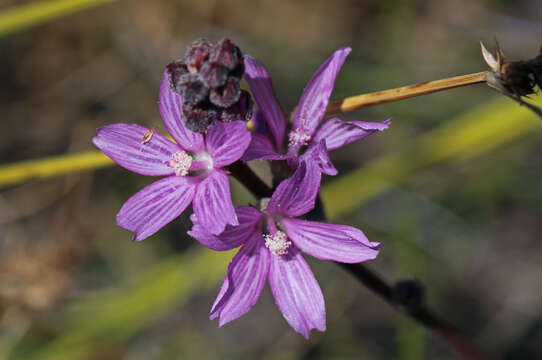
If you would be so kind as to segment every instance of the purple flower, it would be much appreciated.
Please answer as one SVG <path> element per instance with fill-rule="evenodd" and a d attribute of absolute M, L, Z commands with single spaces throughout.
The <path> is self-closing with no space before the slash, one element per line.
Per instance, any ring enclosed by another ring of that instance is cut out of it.
<path fill-rule="evenodd" d="M 223 168 L 240 158 L 249 144 L 251 136 L 244 122 L 218 123 L 209 129 L 205 135 L 193 132 L 185 128 L 181 119 L 183 98 L 171 90 L 165 73 L 159 91 L 159 109 L 163 122 L 176 143 L 169 140 L 160 134 L 136 124 L 113 124 L 99 128 L 97 136 L 93 138 L 93 143 L 116 163 L 129 170 L 140 174 L 152 176 L 167 176 L 142 189 L 125 202 L 117 215 L 117 225 L 135 233 L 132 240 L 143 240 L 177 217 L 192 203 L 194 211 L 201 223 L 213 234 L 220 234 L 227 224 L 238 225 L 238 219 L 231 200 L 228 177 Z"/>
<path fill-rule="evenodd" d="M 379 252 L 379 244 L 368 240 L 360 230 L 349 226 L 329 224 L 304 220 L 297 218 L 312 210 L 320 182 L 321 172 L 315 172 L 310 168 L 318 166 L 315 162 L 308 161 L 300 163 L 293 176 L 281 182 L 270 199 L 262 200 L 261 209 L 241 205 L 235 209 L 239 220 L 239 226 L 227 226 L 224 232 L 217 236 L 210 234 L 195 213 L 191 218 L 195 225 L 189 233 L 204 245 L 215 250 L 228 250 L 242 245 L 228 267 L 227 275 L 212 307 L 210 319 L 219 318 L 219 327 L 245 314 L 255 305 L 267 279 L 277 305 L 285 318 L 295 331 L 308 338 L 312 328 L 325 332 L 325 307 L 322 292 L 300 250 L 320 259 L 351 263 L 374 259 Z"/>
<path fill-rule="evenodd" d="M 314 160 L 318 164 L 321 171 L 329 175 L 336 175 L 337 171 L 329 159 L 328 151 L 333 150 L 379 131 L 386 130 L 392 121 L 388 120 L 381 122 L 344 121 L 337 118 L 331 118 L 318 128 L 324 116 L 337 75 L 351 49 L 344 47 L 336 51 L 329 59 L 325 61 L 305 87 L 296 110 L 291 130 L 288 134 L 288 145 L 285 152 L 282 147 L 286 137 L 286 119 L 274 92 L 271 78 L 263 64 L 256 59 L 245 55 L 245 76 L 261 113 L 255 116 L 256 122 L 263 117 L 270 132 L 270 137 L 260 131 L 254 133 L 249 147 L 243 157 L 243 161 L 260 160 L 287 160 L 291 167 L 295 168 L 300 161 Z M 262 129 L 261 124 L 257 124 L 256 129 Z"/>

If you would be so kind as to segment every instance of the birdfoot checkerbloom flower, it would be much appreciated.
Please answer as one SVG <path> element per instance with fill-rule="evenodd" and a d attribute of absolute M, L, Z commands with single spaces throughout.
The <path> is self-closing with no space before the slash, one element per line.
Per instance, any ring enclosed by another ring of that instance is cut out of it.
<path fill-rule="evenodd" d="M 338 118 L 332 118 L 321 125 L 337 75 L 351 49 L 345 47 L 338 50 L 327 60 L 323 63 L 304 89 L 297 107 L 291 129 L 287 135 L 287 124 L 284 114 L 275 94 L 270 76 L 264 65 L 255 58 L 245 55 L 245 77 L 251 89 L 259 109 L 259 115 L 254 117 L 255 121 L 262 118 L 266 126 L 256 123 L 256 128 L 263 131 L 253 134 L 252 141 L 243 158 L 244 161 L 259 160 L 287 160 L 291 167 L 295 168 L 300 161 L 315 161 L 319 166 L 319 170 L 329 175 L 336 175 L 337 171 L 329 159 L 328 151 L 333 150 L 387 128 L 392 121 L 388 120 L 380 122 L 344 121 Z M 287 148 L 283 149 L 286 136 L 288 137 Z"/>
<path fill-rule="evenodd" d="M 239 224 L 231 199 L 228 177 L 223 168 L 239 159 L 249 145 L 251 136 L 244 122 L 238 121 L 227 123 L 218 122 L 204 134 L 192 132 L 184 126 L 182 119 L 183 98 L 171 90 L 166 73 L 164 74 L 159 93 L 159 109 L 163 122 L 176 143 L 159 134 L 137 124 L 113 124 L 99 128 L 97 136 L 93 138 L 93 143 L 116 163 L 129 170 L 144 175 L 166 177 L 149 185 L 131 197 L 122 207 L 117 215 L 117 224 L 134 233 L 133 240 L 143 240 L 177 217 L 192 203 L 194 211 L 201 223 L 213 234 L 220 234 L 227 225 L 235 225 Z"/>
<path fill-rule="evenodd" d="M 267 280 L 277 305 L 288 323 L 296 331 L 308 338 L 312 329 L 325 331 L 326 327 L 324 299 L 320 287 L 301 253 L 301 250 L 319 259 L 353 263 L 374 259 L 379 251 L 379 243 L 370 242 L 360 230 L 352 227 L 304 220 L 298 218 L 313 209 L 320 182 L 321 173 L 310 168 L 318 166 L 315 162 L 301 162 L 293 176 L 280 183 L 270 199 L 264 199 L 259 209 L 248 206 L 238 206 L 236 210 L 239 221 L 239 226 L 227 226 L 224 232 L 217 236 L 209 233 L 205 225 L 196 214 L 191 216 L 194 225 L 189 234 L 197 239 L 204 245 L 215 250 L 227 250 L 241 246 L 228 267 L 227 275 L 211 310 L 211 319 L 219 318 L 219 327 L 238 318 L 250 310 L 256 303 Z"/>

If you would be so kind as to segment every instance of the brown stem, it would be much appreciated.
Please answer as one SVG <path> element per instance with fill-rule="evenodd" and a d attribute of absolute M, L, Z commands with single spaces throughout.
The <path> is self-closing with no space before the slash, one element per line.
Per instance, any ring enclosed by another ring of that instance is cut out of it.
<path fill-rule="evenodd" d="M 397 309 L 400 309 L 414 320 L 439 335 L 465 359 L 480 360 L 489 360 L 493 359 L 486 351 L 474 343 L 464 335 L 454 326 L 437 315 L 424 304 L 414 303 L 414 305 L 403 303 L 394 296 L 394 288 L 385 281 L 377 274 L 362 264 L 356 264 L 336 263 L 353 275 L 368 288 L 390 305 Z"/>
<path fill-rule="evenodd" d="M 415 302 L 411 304 L 396 297 L 394 293 L 394 288 L 385 281 L 377 274 L 361 264 L 350 264 L 335 262 L 356 277 L 359 281 L 393 307 L 397 309 L 402 309 L 406 314 L 426 328 L 432 330 L 444 339 L 460 354 L 466 359 L 479 360 L 490 360 L 493 358 L 481 348 L 472 342 L 455 327 L 439 317 L 430 310 L 423 302 Z M 230 173 L 237 179 L 251 192 L 258 198 L 271 197 L 273 190 L 268 186 L 245 164 L 240 161 L 238 161 L 229 166 Z M 325 220 L 325 215 L 323 205 L 318 196 L 315 209 L 307 215 L 313 219 Z"/>
<path fill-rule="evenodd" d="M 234 177 L 240 182 L 251 192 L 259 199 L 267 197 L 271 197 L 273 190 L 266 184 L 261 180 L 259 176 L 254 173 L 246 164 L 239 160 L 229 165 L 228 169 L 233 177 Z"/>
<path fill-rule="evenodd" d="M 355 96 L 335 101 L 329 103 L 326 112 L 326 116 L 354 110 L 365 107 L 404 99 L 454 88 L 473 84 L 486 82 L 487 78 L 487 71 L 481 72 L 432 81 L 420 83 L 412 85 L 365 94 Z"/>

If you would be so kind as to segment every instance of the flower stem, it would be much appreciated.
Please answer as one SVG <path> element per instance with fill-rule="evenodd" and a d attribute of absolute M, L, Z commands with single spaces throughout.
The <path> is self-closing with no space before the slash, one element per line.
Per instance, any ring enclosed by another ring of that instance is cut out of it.
<path fill-rule="evenodd" d="M 273 190 L 266 184 L 261 180 L 259 176 L 254 173 L 246 164 L 239 160 L 229 165 L 228 168 L 232 176 L 245 186 L 249 191 L 259 199 L 267 197 L 271 197 Z"/>
<path fill-rule="evenodd" d="M 464 335 L 454 326 L 438 316 L 424 304 L 413 306 L 407 303 L 400 302 L 394 295 L 394 288 L 385 281 L 377 274 L 360 263 L 354 264 L 341 263 L 335 262 L 349 272 L 368 288 L 390 305 L 399 310 L 402 310 L 414 320 L 426 328 L 431 330 L 440 336 L 465 359 L 482 360 L 491 360 L 492 358 L 487 352 L 477 345 Z"/>
<path fill-rule="evenodd" d="M 423 95 L 454 88 L 468 85 L 487 82 L 487 71 L 480 72 L 443 79 L 420 83 L 392 89 L 359 95 L 335 101 L 329 103 L 326 112 L 326 116 L 354 110 L 369 106 L 381 104 Z"/>
<path fill-rule="evenodd" d="M 396 309 L 401 310 L 424 327 L 431 330 L 442 337 L 453 348 L 466 359 L 479 360 L 490 360 L 493 358 L 477 345 L 472 342 L 455 327 L 435 314 L 422 302 L 411 302 L 409 298 L 403 301 L 395 295 L 394 287 L 386 282 L 383 278 L 362 264 L 350 264 L 335 262 L 353 275 L 370 290 Z M 229 166 L 230 173 L 237 179 L 251 192 L 258 198 L 270 197 L 273 191 L 270 187 L 265 184 L 248 166 L 240 161 L 238 161 Z M 315 208 L 306 216 L 314 220 L 325 221 L 325 214 L 324 207 L 318 195 Z"/>

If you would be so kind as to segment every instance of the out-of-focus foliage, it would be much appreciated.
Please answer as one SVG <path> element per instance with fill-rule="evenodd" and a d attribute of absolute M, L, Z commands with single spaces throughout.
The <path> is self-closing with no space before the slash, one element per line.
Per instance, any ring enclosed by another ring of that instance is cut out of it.
<path fill-rule="evenodd" d="M 19 31 L 36 26 L 51 20 L 95 6 L 116 0 L 47 0 L 45 1 L 37 1 L 26 5 L 18 6 L 0 12 L 0 37 Z"/>
<path fill-rule="evenodd" d="M 525 137 L 536 135 L 542 127 L 542 123 L 536 115 L 506 99 L 498 99 L 478 107 L 474 110 L 460 116 L 456 119 L 451 119 L 448 123 L 417 138 L 404 150 L 399 150 L 389 155 L 380 157 L 367 163 L 363 167 L 342 176 L 322 189 L 321 194 L 331 219 L 347 214 L 373 197 L 405 180 L 409 177 L 415 175 L 426 167 L 446 161 L 466 160 Z M 542 105 L 542 99 L 537 102 Z"/>
<path fill-rule="evenodd" d="M 328 332 L 313 334 L 309 343 L 292 333 L 267 293 L 248 315 L 220 329 L 206 318 L 232 254 L 208 252 L 184 234 L 191 224 L 185 215 L 143 243 L 130 243 L 129 234 L 115 226 L 114 217 L 122 202 L 151 180 L 114 167 L 74 175 L 71 171 L 110 166 L 109 160 L 93 152 L 90 140 L 98 126 L 116 122 L 137 122 L 151 127 L 160 123 L 156 105 L 157 87 L 165 63 L 183 56 L 185 46 L 196 37 L 208 37 L 212 42 L 229 35 L 247 52 L 267 63 L 284 109 L 292 109 L 304 84 L 322 60 L 341 45 L 354 47 L 332 95 L 337 98 L 484 69 L 477 41 L 490 39 L 496 31 L 510 58 L 532 57 L 540 44 L 542 5 L 536 0 L 515 3 L 493 0 L 480 4 L 462 0 L 449 2 L 411 1 L 231 1 L 122 1 L 75 13 L 101 1 L 0 1 L 0 13 L 20 15 L 2 17 L 0 47 L 0 106 L 2 113 L 0 152 L 0 181 L 11 186 L 0 191 L 0 358 L 130 359 L 262 359 L 455 358 L 450 349 L 392 310 L 334 265 L 309 260 L 326 298 Z M 343 114 L 342 118 L 372 121 L 393 117 L 392 129 L 332 153 L 342 175 L 326 181 L 322 193 L 329 217 L 361 227 L 370 239 L 383 242 L 382 254 L 369 265 L 391 280 L 416 277 L 426 284 L 429 304 L 470 336 L 506 359 L 541 357 L 540 295 L 537 288 L 542 252 L 538 237 L 542 204 L 540 122 L 524 109 L 480 85 Z M 232 189 L 237 204 L 255 201 L 235 182 Z M 46 177 L 19 185 L 34 170 Z M 265 175 L 268 170 L 260 163 L 256 171 Z M 62 171 L 70 175 L 44 179 Z M 51 162 L 31 162 L 45 157 Z M 81 153 L 83 158 L 65 156 Z"/>

